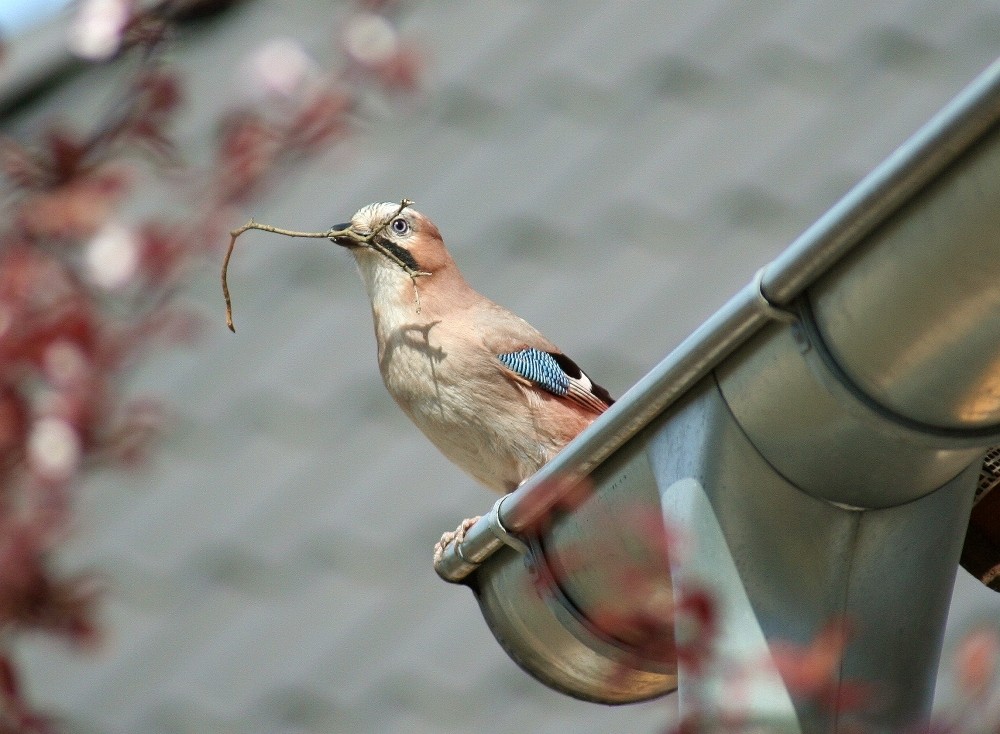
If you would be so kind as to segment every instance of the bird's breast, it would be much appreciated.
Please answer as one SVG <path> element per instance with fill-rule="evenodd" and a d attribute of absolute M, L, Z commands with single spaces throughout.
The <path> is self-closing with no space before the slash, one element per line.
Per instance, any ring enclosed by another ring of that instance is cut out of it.
<path fill-rule="evenodd" d="M 444 455 L 486 485 L 500 491 L 510 491 L 551 457 L 581 426 L 567 426 L 567 419 L 575 421 L 577 416 L 565 415 L 561 401 L 512 380 L 497 357 L 484 345 L 474 324 L 468 327 L 461 319 L 439 319 L 428 308 L 420 318 L 376 318 L 380 371 L 387 390 L 403 410 Z"/>
<path fill-rule="evenodd" d="M 448 354 L 445 348 L 433 333 L 437 325 L 433 322 L 417 323 L 398 324 L 384 330 L 378 335 L 379 349 L 378 360 L 383 379 L 390 393 L 398 400 L 404 399 L 408 402 L 431 397 L 440 390 L 443 376 L 451 366 L 448 361 Z"/>

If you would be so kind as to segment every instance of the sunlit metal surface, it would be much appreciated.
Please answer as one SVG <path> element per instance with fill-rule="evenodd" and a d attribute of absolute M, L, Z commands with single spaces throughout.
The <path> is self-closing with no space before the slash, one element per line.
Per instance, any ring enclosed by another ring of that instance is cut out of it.
<path fill-rule="evenodd" d="M 997 216 L 1000 188 L 1000 127 L 995 129 L 869 237 L 810 292 L 819 331 L 835 359 L 864 393 L 889 410 L 930 427 L 995 430 L 1000 421 L 1000 294 L 996 266 L 1000 245 Z"/>

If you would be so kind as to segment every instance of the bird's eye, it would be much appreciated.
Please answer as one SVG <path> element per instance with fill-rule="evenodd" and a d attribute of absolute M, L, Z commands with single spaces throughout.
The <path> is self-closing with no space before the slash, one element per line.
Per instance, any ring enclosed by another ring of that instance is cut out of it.
<path fill-rule="evenodd" d="M 404 218 L 400 217 L 393 220 L 390 225 L 393 232 L 400 235 L 406 234 L 410 228 L 409 223 Z"/>

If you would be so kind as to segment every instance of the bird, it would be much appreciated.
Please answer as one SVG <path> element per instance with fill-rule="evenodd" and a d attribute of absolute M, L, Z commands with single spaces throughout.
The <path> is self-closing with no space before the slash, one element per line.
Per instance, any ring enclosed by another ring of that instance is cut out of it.
<path fill-rule="evenodd" d="M 525 320 L 473 289 L 463 276 L 449 252 L 435 223 L 405 203 L 372 203 L 359 209 L 348 222 L 333 226 L 331 241 L 346 248 L 353 256 L 370 302 L 376 340 L 378 365 L 386 389 L 401 409 L 445 457 L 487 488 L 505 495 L 518 487 L 615 402 L 607 390 L 591 380 L 578 365 Z"/>

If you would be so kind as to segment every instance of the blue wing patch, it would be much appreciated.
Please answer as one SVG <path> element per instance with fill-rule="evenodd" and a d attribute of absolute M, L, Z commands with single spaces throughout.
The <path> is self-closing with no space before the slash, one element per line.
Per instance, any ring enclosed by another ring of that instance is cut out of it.
<path fill-rule="evenodd" d="M 498 359 L 515 373 L 539 385 L 548 391 L 559 396 L 566 396 L 570 388 L 570 379 L 552 355 L 532 347 L 515 352 L 498 355 Z"/>

